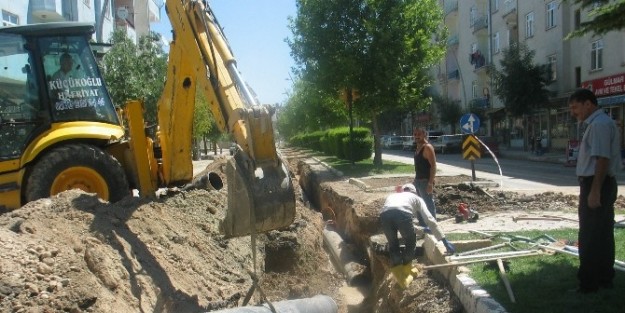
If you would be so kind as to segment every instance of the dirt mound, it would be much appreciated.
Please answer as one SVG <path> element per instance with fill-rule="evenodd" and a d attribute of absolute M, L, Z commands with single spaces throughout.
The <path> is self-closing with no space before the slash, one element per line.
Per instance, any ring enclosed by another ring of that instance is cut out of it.
<path fill-rule="evenodd" d="M 0 216 L 0 312 L 199 312 L 239 306 L 253 282 L 246 270 L 253 268 L 250 237 L 224 239 L 218 230 L 219 220 L 223 217 L 227 195 L 226 189 L 219 191 L 196 190 L 171 194 L 156 201 L 129 197 L 114 204 L 103 202 L 92 195 L 75 190 L 64 192 L 52 198 L 35 201 L 19 209 Z M 334 295 L 343 278 L 331 267 L 322 249 L 320 232 L 322 221 L 318 214 L 298 204 L 296 222 L 288 229 L 257 236 L 257 266 L 260 272 L 266 267 L 273 271 L 261 277 L 261 285 L 270 300 L 275 301 L 323 294 Z M 257 304 L 260 300 L 256 292 L 250 304 Z M 275 257 L 265 259 L 266 254 Z"/>

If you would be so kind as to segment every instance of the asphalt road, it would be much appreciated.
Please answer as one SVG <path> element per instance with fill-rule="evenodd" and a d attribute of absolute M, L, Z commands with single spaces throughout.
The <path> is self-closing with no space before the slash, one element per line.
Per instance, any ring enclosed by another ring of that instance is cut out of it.
<path fill-rule="evenodd" d="M 561 192 L 576 195 L 580 193 L 574 167 L 567 167 L 563 165 L 546 162 L 539 162 L 520 159 L 502 158 L 496 159 L 489 157 L 483 157 L 474 161 L 476 183 L 481 183 L 484 179 L 488 182 L 485 186 L 492 190 L 499 190 L 519 192 L 530 194 L 540 193 L 548 191 Z M 437 153 L 437 175 L 447 176 L 452 175 L 464 175 L 472 177 L 473 173 L 470 161 L 464 160 L 460 154 L 443 154 Z M 383 159 L 395 161 L 409 164 L 413 164 L 413 151 L 391 150 L 383 150 Z M 211 160 L 194 161 L 194 175 L 196 175 L 212 162 Z M 625 195 L 625 173 L 618 174 L 619 195 Z"/>
<path fill-rule="evenodd" d="M 490 157 L 484 157 L 474 161 L 475 176 L 478 180 L 485 179 L 496 183 L 500 186 L 493 186 L 492 189 L 530 193 L 540 193 L 548 191 L 561 192 L 568 194 L 578 194 L 579 189 L 574 167 L 566 167 L 561 164 L 515 159 L 500 158 L 496 160 Z M 463 159 L 460 154 L 437 154 L 437 161 L 438 175 L 466 175 L 471 177 L 473 174 L 471 162 Z M 389 150 L 383 150 L 383 159 L 413 164 L 413 151 Z M 619 178 L 619 195 L 625 195 L 625 181 Z"/>

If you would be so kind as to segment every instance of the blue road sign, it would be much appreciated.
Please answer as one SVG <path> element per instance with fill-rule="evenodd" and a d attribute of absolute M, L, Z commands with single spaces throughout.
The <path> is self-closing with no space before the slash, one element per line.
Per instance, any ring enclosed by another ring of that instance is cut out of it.
<path fill-rule="evenodd" d="M 460 126 L 463 133 L 468 134 L 474 134 L 479 129 L 480 125 L 480 120 L 478 116 L 472 113 L 468 113 L 464 115 L 463 115 L 460 120 Z"/>

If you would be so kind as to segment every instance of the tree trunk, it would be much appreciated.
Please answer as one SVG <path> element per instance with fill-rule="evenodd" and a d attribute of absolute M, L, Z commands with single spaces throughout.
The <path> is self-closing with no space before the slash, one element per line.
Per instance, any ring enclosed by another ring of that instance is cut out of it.
<path fill-rule="evenodd" d="M 376 166 L 380 167 L 383 165 L 382 156 L 382 151 L 380 142 L 380 138 L 381 136 L 377 117 L 378 115 L 374 113 L 373 115 L 372 113 L 372 121 L 374 132 L 374 155 L 373 164 Z"/>

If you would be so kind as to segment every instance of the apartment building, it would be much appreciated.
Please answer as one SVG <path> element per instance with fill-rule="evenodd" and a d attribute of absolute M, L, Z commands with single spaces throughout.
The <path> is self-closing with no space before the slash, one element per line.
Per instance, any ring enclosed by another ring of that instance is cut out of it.
<path fill-rule="evenodd" d="M 96 43 L 108 43 L 114 29 L 119 28 L 126 29 L 128 36 L 136 41 L 138 37 L 149 33 L 149 23 L 160 21 L 160 9 L 163 5 L 163 0 L 18 0 L 0 0 L 0 9 L 2 16 L 2 26 L 21 25 L 39 23 L 69 21 L 92 22 L 96 27 L 96 33 L 93 38 Z"/>
<path fill-rule="evenodd" d="M 444 0 L 440 2 L 445 14 L 445 24 L 449 31 L 446 56 L 437 69 L 434 90 L 443 96 L 460 103 L 464 110 L 478 113 L 483 119 L 478 134 L 497 136 L 503 144 L 515 148 L 527 148 L 531 137 L 541 136 L 549 149 L 564 150 L 574 141 L 578 139 L 577 123 L 570 116 L 566 99 L 576 87 L 592 88 L 597 95 L 601 106 L 616 120 L 621 129 L 621 137 L 625 137 L 623 131 L 625 96 L 625 31 L 614 31 L 600 36 L 592 35 L 565 40 L 566 36 L 572 31 L 579 28 L 581 23 L 589 20 L 590 10 L 582 10 L 573 3 L 553 0 Z M 548 88 L 551 92 L 550 103 L 520 118 L 512 117 L 506 112 L 504 103 L 493 92 L 492 68 L 499 69 L 504 50 L 516 42 L 524 43 L 535 52 L 534 63 L 549 65 L 551 83 Z"/>

